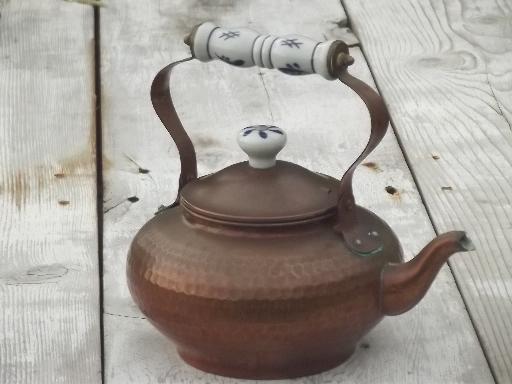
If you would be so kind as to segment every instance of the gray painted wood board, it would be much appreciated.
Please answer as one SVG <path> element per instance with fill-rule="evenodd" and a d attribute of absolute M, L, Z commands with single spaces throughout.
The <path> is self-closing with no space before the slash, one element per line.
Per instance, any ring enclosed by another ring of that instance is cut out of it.
<path fill-rule="evenodd" d="M 95 383 L 101 381 L 101 369 L 96 202 L 93 13 L 90 7 L 58 1 L 25 0 L 0 2 L 0 181 L 0 382 L 8 384 L 23 383 Z"/>

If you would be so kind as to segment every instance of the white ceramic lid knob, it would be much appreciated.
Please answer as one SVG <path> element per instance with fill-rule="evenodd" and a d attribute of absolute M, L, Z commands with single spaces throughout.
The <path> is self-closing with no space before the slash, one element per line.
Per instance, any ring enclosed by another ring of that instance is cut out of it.
<path fill-rule="evenodd" d="M 286 143 L 286 133 L 281 129 L 275 126 L 269 125 L 256 125 L 254 126 L 246 127 L 239 132 L 238 138 L 238 142 L 243 151 L 249 156 L 249 165 L 254 168 L 263 169 L 270 168 L 274 166 L 276 162 L 276 155 L 282 150 Z"/>

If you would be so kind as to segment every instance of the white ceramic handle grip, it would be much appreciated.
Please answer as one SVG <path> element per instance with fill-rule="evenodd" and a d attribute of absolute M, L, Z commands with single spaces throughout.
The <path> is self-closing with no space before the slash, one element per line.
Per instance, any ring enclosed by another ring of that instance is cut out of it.
<path fill-rule="evenodd" d="M 294 75 L 300 75 L 316 73 L 327 79 L 331 80 L 337 77 L 330 75 L 328 59 L 329 48 L 336 40 L 318 42 L 306 37 L 295 35 L 289 35 L 281 37 L 270 35 L 262 35 L 257 32 L 247 28 L 231 28 L 219 27 L 211 22 L 205 22 L 196 27 L 192 34 L 186 38 L 186 43 L 190 45 L 193 56 L 201 61 L 206 62 L 214 59 L 218 59 L 233 65 L 241 67 L 257 66 L 267 68 L 275 68 L 287 74 Z"/>

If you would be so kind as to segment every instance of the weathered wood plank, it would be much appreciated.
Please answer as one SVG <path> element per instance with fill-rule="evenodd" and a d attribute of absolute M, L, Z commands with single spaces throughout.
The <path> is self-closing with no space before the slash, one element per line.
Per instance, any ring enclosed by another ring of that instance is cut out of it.
<path fill-rule="evenodd" d="M 0 383 L 94 383 L 101 381 L 97 236 L 96 221 L 95 130 L 93 40 L 93 13 L 90 7 L 58 1 L 27 0 L 23 1 L 0 1 L 0 296 Z"/>
<path fill-rule="evenodd" d="M 125 274 L 126 253 L 131 239 L 142 224 L 150 218 L 160 204 L 170 202 L 175 198 L 179 168 L 176 149 L 152 109 L 149 97 L 150 82 L 158 70 L 169 62 L 187 56 L 188 49 L 181 41 L 192 25 L 208 18 L 225 25 L 251 25 L 259 31 L 276 33 L 298 32 L 320 39 L 340 33 L 325 21 L 342 11 L 339 3 L 335 0 L 312 3 L 303 1 L 271 2 L 279 9 L 285 5 L 300 7 L 301 11 L 286 18 L 273 16 L 275 7 L 263 6 L 262 2 L 222 2 L 222 6 L 214 6 L 209 3 L 170 1 L 159 7 L 154 1 L 140 1 L 127 8 L 122 1 L 112 1 L 102 12 L 102 64 L 103 112 L 105 175 L 105 374 L 107 383 L 148 383 L 161 382 L 184 383 L 235 383 L 239 381 L 204 374 L 187 366 L 178 359 L 173 346 L 144 319 L 129 296 Z M 361 101 L 346 88 L 314 76 L 298 78 L 271 71 L 253 69 L 239 70 L 218 62 L 207 64 L 194 62 L 177 69 L 172 85 L 177 109 L 196 146 L 201 174 L 217 170 L 233 162 L 244 160 L 245 155 L 238 149 L 235 138 L 239 128 L 253 124 L 273 123 L 287 130 L 290 141 L 280 157 L 338 177 L 362 149 L 369 133 L 369 119 Z M 448 267 L 443 269 L 431 291 L 417 308 L 404 316 L 386 320 L 368 335 L 354 357 L 343 366 L 324 374 L 293 382 L 323 383 L 327 382 L 368 383 L 424 382 L 489 383 L 493 380 Z M 363 167 L 357 172 L 355 189 L 360 202 L 384 217 L 393 227 L 402 240 L 407 258 L 415 253 L 435 235 L 392 132 L 370 160 L 375 166 Z M 355 74 L 371 83 L 371 77 L 360 50 L 354 47 Z M 393 196 L 384 191 L 387 185 L 400 186 L 401 194 Z M 134 196 L 140 199 L 134 203 L 126 199 Z M 318 130 L 306 129 L 317 125 Z"/>
<path fill-rule="evenodd" d="M 504 384 L 512 382 L 512 133 L 512 1 L 471 0 L 455 1 L 380 1 L 369 3 L 351 0 L 345 0 L 354 27 L 361 41 L 381 90 L 390 108 L 394 124 L 415 173 L 436 228 L 441 231 L 453 228 L 465 228 L 476 244 L 477 251 L 464 257 L 456 258 L 450 263 L 497 379 Z"/>

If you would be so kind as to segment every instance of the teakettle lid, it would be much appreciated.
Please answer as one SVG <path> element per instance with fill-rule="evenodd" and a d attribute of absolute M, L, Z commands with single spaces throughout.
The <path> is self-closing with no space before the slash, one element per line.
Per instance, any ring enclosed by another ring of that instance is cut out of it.
<path fill-rule="evenodd" d="M 207 219 L 235 224 L 257 225 L 294 223 L 324 218 L 335 214 L 338 197 L 339 180 L 310 171 L 296 164 L 284 161 L 276 161 L 276 155 L 286 144 L 286 133 L 276 126 L 259 125 L 245 128 L 238 134 L 238 142 L 249 157 L 249 161 L 232 165 L 216 173 L 189 182 L 182 190 L 180 200 L 182 207 L 192 214 Z"/>

